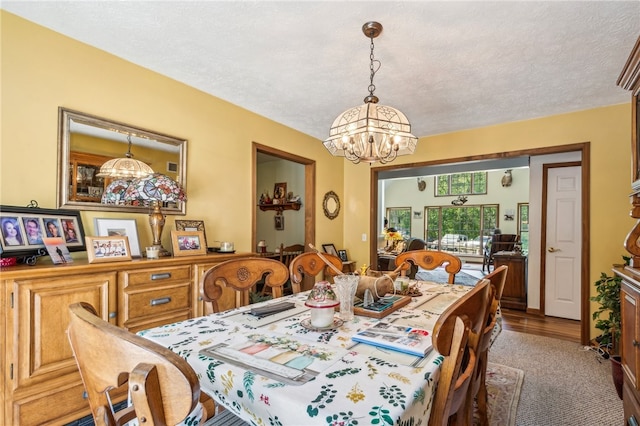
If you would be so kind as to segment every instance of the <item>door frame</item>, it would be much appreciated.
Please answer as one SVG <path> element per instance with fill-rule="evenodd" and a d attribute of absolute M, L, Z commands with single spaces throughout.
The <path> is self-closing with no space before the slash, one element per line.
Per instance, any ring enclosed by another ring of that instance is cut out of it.
<path fill-rule="evenodd" d="M 259 195 L 257 192 L 257 159 L 258 153 L 267 154 L 285 160 L 297 163 L 304 166 L 304 194 L 303 207 L 305 220 L 304 242 L 305 248 L 310 243 L 315 244 L 316 225 L 315 209 L 316 199 L 316 162 L 313 160 L 252 141 L 252 173 L 253 173 L 251 194 L 254 207 L 252 211 L 252 226 L 251 247 L 257 247 L 257 225 L 256 208 Z"/>
<path fill-rule="evenodd" d="M 582 344 L 588 344 L 590 336 L 590 317 L 589 306 L 590 288 L 589 275 L 590 253 L 590 213 L 589 209 L 590 201 L 590 142 L 581 142 L 581 143 L 535 148 L 504 152 L 470 156 L 412 163 L 389 165 L 371 168 L 370 177 L 370 226 L 369 231 L 370 235 L 377 235 L 377 225 L 381 219 L 378 215 L 378 185 L 380 173 L 393 170 L 417 168 L 421 167 L 473 161 L 510 158 L 526 156 L 535 156 L 574 152 L 580 152 L 582 167 L 582 244 L 581 281 L 581 317 L 580 324 Z M 370 265 L 376 264 L 377 254 L 376 239 L 371 238 L 369 244 Z M 545 316 L 543 311 L 528 308 L 526 312 Z"/>

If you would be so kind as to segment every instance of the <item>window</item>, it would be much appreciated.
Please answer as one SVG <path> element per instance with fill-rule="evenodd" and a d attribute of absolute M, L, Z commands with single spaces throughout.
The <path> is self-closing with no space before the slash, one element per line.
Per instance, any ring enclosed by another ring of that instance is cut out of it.
<path fill-rule="evenodd" d="M 522 247 L 522 251 L 525 255 L 528 251 L 529 235 L 528 229 L 529 217 L 528 219 L 529 211 L 529 203 L 518 203 L 518 234 L 520 235 L 520 239 Z"/>
<path fill-rule="evenodd" d="M 492 204 L 490 205 L 468 206 L 450 206 L 426 207 L 425 236 L 429 248 L 441 250 L 480 255 L 488 237 L 492 234 L 497 225 L 498 213 L 498 205 Z"/>
<path fill-rule="evenodd" d="M 467 172 L 465 173 L 459 173 L 436 176 L 436 185 L 435 196 L 469 195 L 476 194 L 487 194 L 487 172 Z"/>
<path fill-rule="evenodd" d="M 395 228 L 405 239 L 411 236 L 411 207 L 394 207 L 392 208 L 386 208 L 386 217 L 388 221 L 387 228 Z"/>

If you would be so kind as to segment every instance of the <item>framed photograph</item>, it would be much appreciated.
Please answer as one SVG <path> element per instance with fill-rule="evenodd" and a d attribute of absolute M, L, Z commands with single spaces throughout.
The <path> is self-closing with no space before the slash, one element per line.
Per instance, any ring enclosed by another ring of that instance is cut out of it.
<path fill-rule="evenodd" d="M 339 257 L 339 255 L 334 245 L 335 244 L 322 244 L 323 249 L 325 253 L 328 253 L 333 255 L 337 257 Z"/>
<path fill-rule="evenodd" d="M 284 230 L 284 216 L 282 215 L 276 215 L 274 219 L 275 229 L 278 230 Z"/>
<path fill-rule="evenodd" d="M 185 256 L 202 255 L 206 254 L 207 250 L 205 241 L 204 232 L 200 231 L 171 231 L 171 237 L 174 256 Z"/>
<path fill-rule="evenodd" d="M 88 258 L 89 263 L 108 262 L 131 260 L 131 255 L 128 238 L 127 236 L 99 236 L 95 237 L 86 237 L 86 241 Z"/>
<path fill-rule="evenodd" d="M 64 264 L 73 262 L 68 249 L 66 246 L 64 239 L 60 237 L 48 238 L 44 237 L 43 240 L 48 253 L 52 260 L 53 264 Z"/>
<path fill-rule="evenodd" d="M 205 226 L 204 221 L 200 220 L 180 220 L 175 220 L 176 231 L 190 231 L 192 232 L 199 231 L 203 232 L 204 238 L 204 242 L 206 248 L 207 246 L 207 242 L 206 237 Z"/>
<path fill-rule="evenodd" d="M 274 188 L 274 194 L 273 198 L 276 199 L 286 199 L 287 191 L 287 185 L 286 181 L 281 183 L 275 183 Z"/>
<path fill-rule="evenodd" d="M 0 249 L 1 257 L 38 256 L 43 256 L 47 254 L 44 238 L 62 238 L 69 252 L 78 251 L 86 250 L 84 229 L 79 211 L 54 209 L 45 209 L 34 207 L 3 206 L 0 209 Z"/>
<path fill-rule="evenodd" d="M 132 258 L 137 258 L 142 256 L 138 237 L 136 219 L 118 219 L 96 218 L 94 220 L 94 228 L 96 236 L 106 237 L 109 236 L 124 236 L 128 237 L 130 253 Z"/>
<path fill-rule="evenodd" d="M 348 260 L 348 258 L 346 250 L 338 250 L 338 255 L 340 259 L 344 262 L 347 262 Z"/>

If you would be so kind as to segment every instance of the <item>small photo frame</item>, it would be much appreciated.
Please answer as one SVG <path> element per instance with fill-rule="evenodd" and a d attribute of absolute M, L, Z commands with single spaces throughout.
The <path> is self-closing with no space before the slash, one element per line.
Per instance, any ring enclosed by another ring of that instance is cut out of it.
<path fill-rule="evenodd" d="M 274 223 L 276 231 L 277 230 L 284 230 L 284 216 L 282 215 L 276 215 L 274 219 Z"/>
<path fill-rule="evenodd" d="M 73 262 L 68 249 L 63 238 L 59 237 L 47 238 L 42 238 L 48 253 L 52 260 L 54 264 L 64 264 Z"/>
<path fill-rule="evenodd" d="M 205 242 L 204 232 L 200 231 L 171 231 L 171 237 L 174 256 L 183 256 L 204 255 L 207 251 L 206 240 Z"/>
<path fill-rule="evenodd" d="M 86 242 L 88 259 L 89 263 L 110 262 L 129 260 L 132 258 L 129 243 L 128 236 L 104 236 L 92 237 L 86 236 Z"/>
<path fill-rule="evenodd" d="M 340 259 L 344 262 L 348 262 L 347 250 L 338 250 L 338 255 Z"/>
<path fill-rule="evenodd" d="M 285 200 L 287 195 L 287 184 L 286 182 L 282 182 L 280 183 L 275 183 L 274 186 L 274 193 L 273 198 L 276 199 L 280 199 Z"/>
<path fill-rule="evenodd" d="M 204 243 L 206 248 L 207 244 L 205 228 L 205 225 L 203 220 L 175 220 L 175 226 L 177 231 L 188 231 L 192 232 L 199 231 L 203 232 L 204 238 Z"/>
<path fill-rule="evenodd" d="M 136 220 L 134 219 L 122 219 L 94 218 L 94 231 L 97 236 L 105 237 L 118 236 L 124 236 L 128 237 L 130 253 L 131 257 L 138 258 L 142 256 L 138 236 Z"/>
<path fill-rule="evenodd" d="M 333 255 L 337 257 L 339 257 L 339 255 L 334 245 L 335 244 L 322 244 L 323 249 L 325 253 L 328 253 Z"/>

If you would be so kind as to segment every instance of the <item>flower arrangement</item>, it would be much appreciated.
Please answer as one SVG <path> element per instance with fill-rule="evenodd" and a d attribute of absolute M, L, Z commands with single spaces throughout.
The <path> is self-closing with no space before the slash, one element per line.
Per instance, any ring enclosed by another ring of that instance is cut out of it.
<path fill-rule="evenodd" d="M 399 241 L 404 239 L 400 232 L 398 231 L 394 228 L 389 228 L 384 231 L 384 237 L 385 241 Z"/>

